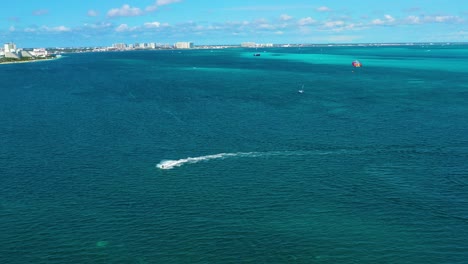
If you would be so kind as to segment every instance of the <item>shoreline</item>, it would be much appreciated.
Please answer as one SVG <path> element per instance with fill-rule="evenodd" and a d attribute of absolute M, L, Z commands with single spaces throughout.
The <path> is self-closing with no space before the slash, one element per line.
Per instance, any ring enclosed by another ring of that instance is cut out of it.
<path fill-rule="evenodd" d="M 26 60 L 12 61 L 0 62 L 0 65 L 5 64 L 16 64 L 27 63 L 31 63 L 45 61 L 55 60 L 61 58 L 61 55 L 60 57 L 48 58 L 42 59 Z"/>

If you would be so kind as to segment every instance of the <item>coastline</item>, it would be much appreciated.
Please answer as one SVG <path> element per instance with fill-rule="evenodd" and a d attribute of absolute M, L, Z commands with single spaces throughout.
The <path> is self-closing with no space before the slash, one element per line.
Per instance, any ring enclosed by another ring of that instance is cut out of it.
<path fill-rule="evenodd" d="M 62 56 L 58 57 L 56 57 L 40 59 L 28 60 L 9 61 L 4 62 L 0 62 L 0 65 L 5 64 L 14 64 L 27 63 L 31 63 L 45 61 L 55 60 L 61 58 Z"/>

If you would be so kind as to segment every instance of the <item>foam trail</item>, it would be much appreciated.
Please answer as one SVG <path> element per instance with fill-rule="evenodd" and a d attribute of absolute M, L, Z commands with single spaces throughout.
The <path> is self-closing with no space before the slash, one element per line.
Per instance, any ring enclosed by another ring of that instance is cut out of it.
<path fill-rule="evenodd" d="M 158 168 L 166 170 L 181 166 L 188 163 L 197 163 L 202 161 L 206 161 L 214 159 L 222 159 L 230 157 L 255 157 L 278 156 L 289 156 L 312 155 L 325 155 L 348 154 L 357 154 L 361 151 L 346 150 L 342 150 L 324 151 L 316 150 L 314 151 L 281 151 L 259 152 L 248 152 L 226 153 L 222 153 L 210 155 L 195 157 L 190 157 L 182 159 L 174 160 L 163 160 L 155 166 Z"/>
<path fill-rule="evenodd" d="M 228 157 L 253 157 L 261 155 L 261 153 L 255 152 L 240 152 L 236 153 L 222 153 L 216 154 L 197 157 L 190 157 L 182 159 L 174 160 L 163 160 L 155 166 L 157 167 L 157 168 L 166 170 L 181 166 L 187 163 L 196 163 L 201 161 L 205 161 L 215 159 L 222 159 Z"/>

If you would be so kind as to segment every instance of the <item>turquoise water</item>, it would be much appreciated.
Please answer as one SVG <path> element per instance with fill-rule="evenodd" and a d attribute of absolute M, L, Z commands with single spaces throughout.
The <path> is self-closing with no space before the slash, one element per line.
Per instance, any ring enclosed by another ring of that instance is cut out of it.
<path fill-rule="evenodd" d="M 468 263 L 468 46 L 434 46 L 274 48 L 256 51 L 245 49 L 160 51 L 71 54 L 57 60 L 37 63 L 0 65 L 0 263 L 17 263 Z M 352 69 L 351 62 L 357 58 L 364 64 L 362 68 Z"/>

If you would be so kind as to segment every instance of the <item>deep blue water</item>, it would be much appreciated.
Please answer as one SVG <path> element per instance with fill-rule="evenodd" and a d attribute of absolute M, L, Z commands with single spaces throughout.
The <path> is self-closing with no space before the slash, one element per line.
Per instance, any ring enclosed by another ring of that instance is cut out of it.
<path fill-rule="evenodd" d="M 0 263 L 397 263 L 468 263 L 468 46 L 433 46 L 280 48 L 260 50 L 236 49 L 214 50 L 152 51 L 74 54 L 52 61 L 0 66 Z M 364 67 L 354 69 L 350 63 L 359 58 Z M 156 168 L 158 164 L 170 164 L 166 169 Z"/>

